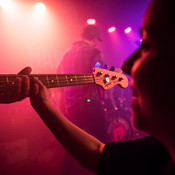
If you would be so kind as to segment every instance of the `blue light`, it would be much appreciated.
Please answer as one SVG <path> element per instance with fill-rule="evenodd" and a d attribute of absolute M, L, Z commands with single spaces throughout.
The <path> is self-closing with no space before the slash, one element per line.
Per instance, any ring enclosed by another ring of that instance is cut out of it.
<path fill-rule="evenodd" d="M 142 39 L 140 39 L 139 44 L 140 45 L 142 45 Z"/>
<path fill-rule="evenodd" d="M 98 68 L 99 68 L 101 64 L 98 62 L 96 62 L 95 67 Z"/>

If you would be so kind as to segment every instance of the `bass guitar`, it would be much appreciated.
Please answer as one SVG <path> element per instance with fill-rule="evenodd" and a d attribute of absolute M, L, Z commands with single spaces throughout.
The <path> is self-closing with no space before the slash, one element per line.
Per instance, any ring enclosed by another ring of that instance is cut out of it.
<path fill-rule="evenodd" d="M 116 85 L 118 85 L 123 88 L 126 88 L 128 85 L 128 81 L 127 77 L 123 74 L 122 73 L 121 69 L 119 69 L 119 68 L 114 71 L 112 71 L 100 68 L 94 68 L 94 72 L 91 74 L 29 74 L 29 77 L 33 77 L 34 76 L 36 77 L 48 88 L 62 87 L 69 86 L 82 85 L 87 84 L 94 83 L 101 86 L 104 90 L 109 89 Z M 0 74 L 0 89 L 6 88 L 7 84 L 13 86 L 16 78 L 21 76 L 23 75 L 17 74 Z"/>

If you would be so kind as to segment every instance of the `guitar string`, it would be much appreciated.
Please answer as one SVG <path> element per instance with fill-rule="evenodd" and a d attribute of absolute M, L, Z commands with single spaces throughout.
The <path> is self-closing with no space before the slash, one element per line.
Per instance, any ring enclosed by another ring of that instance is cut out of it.
<path fill-rule="evenodd" d="M 66 78 L 62 79 L 53 79 L 55 78 L 51 79 L 47 80 L 48 79 L 43 79 L 40 77 L 37 78 L 41 81 L 54 82 L 68 82 L 66 81 L 73 82 L 86 81 L 93 80 L 93 77 L 87 77 L 85 78 L 83 77 L 79 78 L 81 77 L 75 78 L 70 78 L 64 79 Z M 14 81 L 10 80 L 9 81 L 1 80 L 0 79 L 0 83 L 13 83 L 15 80 Z M 97 77 L 96 79 L 98 79 Z"/>
<path fill-rule="evenodd" d="M 34 74 L 32 75 L 31 73 L 30 77 L 34 76 L 38 78 L 45 86 L 53 86 L 57 87 L 66 85 L 68 86 L 82 84 L 90 83 L 94 82 L 94 75 L 92 74 L 78 74 L 74 75 L 70 74 L 63 74 L 65 75 L 59 74 L 47 74 L 49 75 Z M 17 77 L 20 77 L 24 75 L 5 74 L 3 76 L 1 73 L 0 78 L 0 88 L 4 88 L 7 86 L 3 86 L 9 84 L 13 85 L 14 83 L 14 81 L 10 80 L 11 78 L 14 79 Z M 100 82 L 103 77 L 95 77 L 95 82 L 99 83 L 98 82 L 98 81 Z M 1 80 L 1 77 L 8 77 L 8 81 Z M 46 80 L 46 77 L 50 78 L 48 79 L 50 80 Z M 67 79 L 64 78 L 67 77 Z M 41 79 L 45 78 L 44 79 L 44 80 Z M 51 78 L 53 79 L 50 79 Z"/>
<path fill-rule="evenodd" d="M 45 85 L 49 84 L 50 86 L 54 85 L 52 86 L 58 86 L 58 84 L 61 86 L 65 85 L 63 84 L 70 85 L 77 85 L 77 83 L 80 84 L 82 84 L 94 82 L 93 76 L 92 78 L 92 76 L 90 77 L 85 77 L 87 78 L 81 77 L 82 78 L 78 77 L 79 78 L 75 80 L 75 78 L 71 78 L 66 80 L 65 79 L 61 79 L 57 80 L 58 79 L 52 80 L 54 79 L 47 81 L 49 80 L 44 80 L 40 79 L 42 77 L 38 77 L 40 81 Z M 7 86 L 3 86 L 9 84 L 13 85 L 14 81 L 0 81 L 0 88 L 1 88 L 5 87 L 4 88 Z M 96 78 L 95 82 L 96 81 L 97 83 L 97 81 L 101 81 L 101 78 Z"/>
<path fill-rule="evenodd" d="M 49 77 L 54 78 L 65 79 L 65 77 L 74 77 L 74 78 L 78 77 L 82 78 L 80 77 L 84 78 L 86 77 L 87 78 L 91 78 L 94 76 L 90 74 L 76 74 L 78 75 L 74 74 L 63 74 L 65 75 L 57 74 L 52 74 L 44 75 L 36 74 L 32 74 L 34 75 L 29 75 L 29 77 L 34 77 L 47 78 L 45 77 L 51 78 Z M 1 74 L 0 76 L 0 80 L 2 77 L 5 81 L 7 78 L 9 79 L 13 78 L 12 79 L 19 77 L 22 77 L 22 75 L 10 75 L 12 74 L 5 75 Z"/>
<path fill-rule="evenodd" d="M 85 75 L 87 74 L 83 75 L 79 75 L 81 74 L 75 75 L 70 75 L 72 74 L 64 75 L 59 75 L 61 74 L 55 75 L 50 74 L 48 75 L 29 75 L 29 77 L 38 77 L 40 79 L 44 78 L 44 79 L 48 77 L 49 78 L 51 78 L 61 80 L 63 79 L 64 81 L 65 77 L 68 77 L 73 79 L 76 78 L 74 79 L 78 78 L 76 77 L 85 79 L 88 78 L 93 78 L 93 75 Z M 18 78 L 16 77 L 21 77 L 23 76 L 9 75 L 5 76 L 7 75 L 0 75 L 0 80 L 1 81 L 7 81 L 7 76 L 8 78 L 9 82 L 11 78 L 14 79 Z M 3 80 L 1 80 L 2 79 L 3 77 Z"/>

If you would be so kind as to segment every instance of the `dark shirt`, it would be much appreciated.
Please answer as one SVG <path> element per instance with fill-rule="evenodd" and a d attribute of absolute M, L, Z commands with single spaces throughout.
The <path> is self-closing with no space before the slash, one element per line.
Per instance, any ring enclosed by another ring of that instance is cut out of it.
<path fill-rule="evenodd" d="M 175 165 L 171 160 L 168 164 L 167 168 L 166 169 L 167 174 L 165 175 L 175 175 Z"/>
<path fill-rule="evenodd" d="M 139 175 L 165 175 L 166 167 L 168 163 L 171 159 L 167 150 L 162 146 L 163 145 L 153 138 L 149 137 L 146 137 L 142 139 L 138 139 L 134 141 L 119 142 L 107 143 L 102 154 L 99 162 L 98 173 L 100 175 L 132 175 L 130 174 Z"/>
<path fill-rule="evenodd" d="M 75 124 L 87 132 L 96 137 L 102 141 L 105 141 L 105 130 L 104 111 L 102 103 L 103 96 L 104 92 L 101 87 L 96 84 L 92 83 L 93 84 L 89 84 L 74 86 L 66 87 L 62 88 L 62 94 L 61 92 L 62 97 L 59 99 L 62 99 L 62 108 L 63 112 L 69 120 L 70 120 Z M 86 41 L 82 40 L 83 41 L 78 41 L 72 44 L 72 46 L 64 55 L 61 61 L 59 66 L 58 73 L 69 74 L 92 74 L 95 66 L 97 62 L 101 64 L 103 63 L 100 52 L 97 48 L 90 46 Z M 64 99 L 64 104 L 63 102 Z"/>
<path fill-rule="evenodd" d="M 59 67 L 57 71 L 58 73 L 69 74 L 91 74 L 93 73 L 93 69 L 96 63 L 98 62 L 102 64 L 102 60 L 100 52 L 98 49 L 91 46 L 86 42 L 82 40 L 83 41 L 78 41 L 72 44 L 72 46 L 64 55 L 60 63 Z M 90 84 L 86 85 L 82 85 L 67 87 L 63 88 L 63 98 L 65 98 L 66 106 L 67 110 L 73 105 L 78 105 L 83 103 L 87 103 L 87 99 L 93 100 L 97 100 L 97 102 L 100 98 L 100 89 L 98 85 L 94 84 Z M 81 107 L 80 105 L 79 108 Z"/>

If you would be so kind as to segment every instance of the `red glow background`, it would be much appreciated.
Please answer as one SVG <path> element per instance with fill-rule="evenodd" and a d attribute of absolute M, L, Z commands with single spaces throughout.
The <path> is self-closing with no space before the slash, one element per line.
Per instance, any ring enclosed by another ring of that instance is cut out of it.
<path fill-rule="evenodd" d="M 105 63 L 119 68 L 124 60 L 138 47 L 139 39 L 139 29 L 143 15 L 149 0 L 93 0 L 48 0 L 42 1 L 46 6 L 46 13 L 42 15 L 38 15 L 34 13 L 33 8 L 37 0 L 13 0 L 10 8 L 6 9 L 0 8 L 0 73 L 16 73 L 26 66 L 32 66 L 32 73 L 55 73 L 60 60 L 63 54 L 71 45 L 74 41 L 80 38 L 81 31 L 86 24 L 86 20 L 90 18 L 96 19 L 98 25 L 101 29 L 103 41 L 99 46 L 104 58 Z M 94 174 L 84 170 L 78 163 L 71 172 L 61 165 L 64 158 L 64 150 L 35 112 L 31 107 L 28 98 L 21 102 L 7 105 L 3 104 L 0 105 L 0 175 L 6 175 L 10 174 L 17 175 L 36 175 L 40 174 L 44 175 L 57 174 L 61 175 L 72 174 Z M 107 133 L 109 137 L 109 141 L 114 140 L 118 141 L 132 139 L 141 135 L 130 128 L 130 98 L 131 94 L 129 88 L 125 91 L 114 88 L 107 92 L 106 106 L 107 116 L 113 116 L 117 115 L 121 117 L 117 121 L 114 117 L 107 121 L 109 124 L 107 128 Z M 54 92 L 50 91 L 50 97 L 54 105 L 58 107 Z M 126 35 L 123 30 L 129 26 L 133 27 L 131 35 Z M 109 34 L 107 31 L 110 26 L 116 26 L 116 32 Z M 125 110 L 119 110 L 115 110 L 120 108 Z M 123 120 L 121 118 L 126 116 Z"/>

